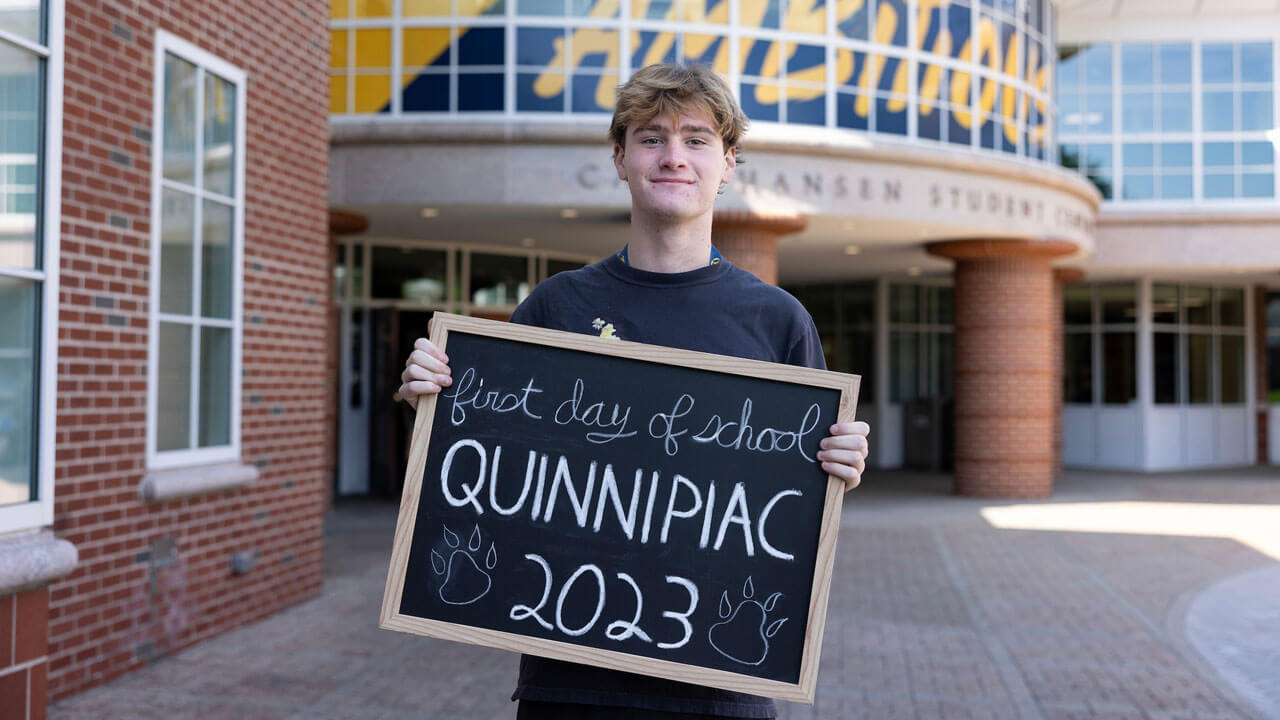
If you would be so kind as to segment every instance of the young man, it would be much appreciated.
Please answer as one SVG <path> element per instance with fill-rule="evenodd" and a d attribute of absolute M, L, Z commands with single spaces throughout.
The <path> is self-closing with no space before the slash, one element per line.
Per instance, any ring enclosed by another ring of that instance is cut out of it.
<path fill-rule="evenodd" d="M 629 185 L 632 203 L 629 243 L 619 254 L 580 270 L 559 273 L 537 286 L 511 317 L 511 322 L 786 364 L 825 369 L 819 337 L 810 316 L 794 297 L 725 261 L 711 245 L 714 198 L 732 179 L 738 159 L 738 144 L 747 122 L 726 84 L 707 68 L 653 65 L 636 72 L 620 90 L 610 131 L 618 177 Z M 593 718 L 617 720 L 636 718 L 773 718 L 777 713 L 771 700 L 749 695 L 524 655 L 514 698 L 520 700 L 518 718 Z M 858 485 L 868 451 L 866 422 L 833 425 L 817 456 L 824 471 L 842 479 L 849 490 Z M 401 397 L 415 405 L 418 395 L 437 393 L 451 382 L 446 354 L 425 339 L 419 339 L 402 375 Z"/>

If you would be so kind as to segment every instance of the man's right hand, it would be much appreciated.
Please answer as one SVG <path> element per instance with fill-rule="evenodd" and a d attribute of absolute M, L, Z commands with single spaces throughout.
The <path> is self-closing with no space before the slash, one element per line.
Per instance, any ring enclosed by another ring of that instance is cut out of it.
<path fill-rule="evenodd" d="M 448 357 L 441 349 L 425 338 L 417 338 L 414 344 L 414 349 L 407 360 L 405 369 L 402 374 L 402 383 L 397 393 L 400 398 L 408 403 L 416 410 L 419 396 L 435 394 L 451 384 L 451 372 L 448 364 Z"/>

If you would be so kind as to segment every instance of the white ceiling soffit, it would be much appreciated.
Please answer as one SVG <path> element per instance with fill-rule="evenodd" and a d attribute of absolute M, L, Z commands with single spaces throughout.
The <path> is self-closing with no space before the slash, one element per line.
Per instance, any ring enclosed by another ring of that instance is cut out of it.
<path fill-rule="evenodd" d="M 1083 21 L 1103 19 L 1216 17 L 1232 15 L 1251 15 L 1280 13 L 1280 0 L 1059 0 L 1060 23 L 1068 25 Z"/>

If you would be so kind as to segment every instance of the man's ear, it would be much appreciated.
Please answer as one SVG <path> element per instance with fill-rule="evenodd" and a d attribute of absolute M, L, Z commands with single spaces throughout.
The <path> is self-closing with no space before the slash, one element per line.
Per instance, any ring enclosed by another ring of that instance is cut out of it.
<path fill-rule="evenodd" d="M 613 160 L 618 177 L 622 181 L 627 181 L 625 169 L 623 162 L 625 152 L 623 146 L 615 143 L 613 153 Z"/>
<path fill-rule="evenodd" d="M 736 147 L 731 147 L 726 151 L 725 158 L 725 168 L 722 174 L 721 184 L 726 185 L 731 183 L 734 176 L 737 162 L 736 153 Z"/>

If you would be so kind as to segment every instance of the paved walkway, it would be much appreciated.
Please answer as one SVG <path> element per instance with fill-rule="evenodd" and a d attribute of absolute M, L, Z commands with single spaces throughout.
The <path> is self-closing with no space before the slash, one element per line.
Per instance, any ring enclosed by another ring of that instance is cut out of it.
<path fill-rule="evenodd" d="M 815 706 L 779 703 L 780 718 L 1065 720 L 1071 718 L 1220 719 L 1280 717 L 1280 471 L 1243 471 L 1158 475 L 1068 473 L 1050 502 L 991 502 L 949 496 L 947 477 L 878 472 L 848 498 L 843 519 Z M 511 718 L 516 657 L 506 653 L 375 629 L 394 523 L 394 508 L 383 503 L 340 504 L 327 521 L 327 584 L 321 596 L 252 626 L 220 636 L 105 686 L 62 701 L 49 710 L 52 720 L 92 718 L 390 718 Z"/>

